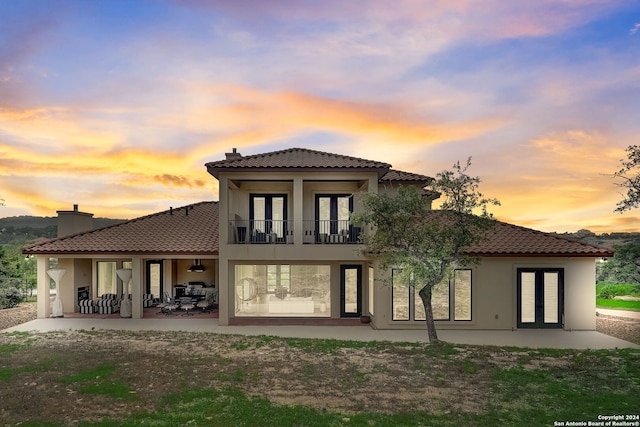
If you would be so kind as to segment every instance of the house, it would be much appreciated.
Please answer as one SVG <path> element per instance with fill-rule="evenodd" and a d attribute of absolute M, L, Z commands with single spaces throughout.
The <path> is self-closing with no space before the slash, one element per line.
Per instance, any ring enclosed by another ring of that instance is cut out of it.
<path fill-rule="evenodd" d="M 361 209 L 358 193 L 392 191 L 400 185 L 426 186 L 431 177 L 395 170 L 387 163 L 306 149 L 295 148 L 244 157 L 234 149 L 225 159 L 205 164 L 208 171 L 219 183 L 219 201 L 198 203 L 164 211 L 100 229 L 84 230 L 25 248 L 24 253 L 38 258 L 38 317 L 48 317 L 51 312 L 47 270 L 57 258 L 57 266 L 68 271 L 60 280 L 60 296 L 67 311 L 80 311 L 79 296 L 97 300 L 102 294 L 127 294 L 115 270 L 131 268 L 131 317 L 140 319 L 147 296 L 177 295 L 194 282 L 216 293 L 220 324 L 275 323 L 338 323 L 343 319 L 370 316 L 373 327 L 384 329 L 424 328 L 424 311 L 414 289 L 394 279 L 394 271 L 381 271 L 363 252 L 358 238 L 369 231 L 350 224 L 349 215 Z M 595 267 L 597 259 L 614 255 L 608 249 L 509 224 L 499 222 L 488 240 L 469 249 L 471 254 L 481 257 L 481 264 L 457 270 L 451 279 L 434 290 L 433 307 L 439 329 L 483 329 L 554 328 L 595 330 Z M 88 214 L 64 210 L 66 220 Z"/>

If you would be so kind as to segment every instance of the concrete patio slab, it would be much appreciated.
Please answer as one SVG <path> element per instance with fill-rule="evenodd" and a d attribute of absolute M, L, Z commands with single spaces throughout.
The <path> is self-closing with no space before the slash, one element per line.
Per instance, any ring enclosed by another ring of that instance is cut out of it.
<path fill-rule="evenodd" d="M 601 314 L 611 316 L 626 318 L 636 320 L 640 320 L 640 312 L 634 311 L 620 310 L 606 309 L 598 308 L 596 311 L 597 314 Z"/>
<path fill-rule="evenodd" d="M 89 330 L 96 329 L 201 332 L 221 334 L 239 334 L 252 336 L 263 335 L 297 338 L 315 338 L 364 341 L 428 342 L 426 330 L 378 330 L 363 326 L 220 326 L 217 319 L 98 319 L 76 318 L 52 318 L 50 319 L 38 319 L 7 329 L 1 332 L 33 331 L 44 332 L 62 330 Z M 438 332 L 440 340 L 460 344 L 508 346 L 536 348 L 592 349 L 640 348 L 639 345 L 593 331 L 533 330 L 499 331 L 489 330 L 442 330 Z"/>

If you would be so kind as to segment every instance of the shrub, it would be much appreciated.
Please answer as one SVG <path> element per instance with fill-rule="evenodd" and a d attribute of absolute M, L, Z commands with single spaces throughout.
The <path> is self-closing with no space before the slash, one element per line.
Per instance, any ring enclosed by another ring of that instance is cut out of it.
<path fill-rule="evenodd" d="M 604 282 L 597 285 L 597 290 L 596 292 L 597 298 L 604 299 L 612 299 L 616 296 L 622 296 L 627 295 L 636 296 L 640 296 L 640 284 L 612 284 Z"/>
<path fill-rule="evenodd" d="M 0 309 L 12 308 L 18 305 L 22 300 L 22 293 L 17 288 L 13 287 L 6 287 L 4 288 L 0 288 Z"/>
<path fill-rule="evenodd" d="M 612 299 L 615 297 L 615 293 L 611 287 L 607 286 L 608 287 L 604 287 L 598 291 L 597 296 L 597 298 L 604 299 Z"/>

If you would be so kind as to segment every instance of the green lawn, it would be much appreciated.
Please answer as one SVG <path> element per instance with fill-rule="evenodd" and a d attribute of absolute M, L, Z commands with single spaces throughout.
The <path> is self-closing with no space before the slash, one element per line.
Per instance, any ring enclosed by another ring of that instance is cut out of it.
<path fill-rule="evenodd" d="M 613 284 L 605 282 L 599 282 L 596 286 L 596 303 L 597 307 L 612 309 L 636 311 L 640 311 L 640 301 L 631 301 L 615 299 L 616 296 L 630 296 L 640 298 L 640 284 Z"/>
<path fill-rule="evenodd" d="M 598 307 L 610 309 L 624 310 L 633 311 L 640 311 L 640 301 L 613 300 L 611 299 L 602 299 L 598 298 L 596 301 L 597 308 Z"/>

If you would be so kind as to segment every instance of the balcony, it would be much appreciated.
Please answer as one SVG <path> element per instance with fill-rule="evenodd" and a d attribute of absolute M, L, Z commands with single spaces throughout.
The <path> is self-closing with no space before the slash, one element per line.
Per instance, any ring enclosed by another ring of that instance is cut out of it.
<path fill-rule="evenodd" d="M 289 220 L 235 220 L 229 222 L 229 244 L 294 244 L 293 221 Z M 349 220 L 303 220 L 303 244 L 359 244 L 362 233 L 362 228 L 351 225 Z"/>
<path fill-rule="evenodd" d="M 230 221 L 229 238 L 229 243 L 234 244 L 293 244 L 293 226 L 292 221 L 282 220 L 236 220 Z"/>
<path fill-rule="evenodd" d="M 361 243 L 360 238 L 362 231 L 360 227 L 356 227 L 351 224 L 349 220 L 304 220 L 303 241 L 304 244 L 356 244 Z"/>

